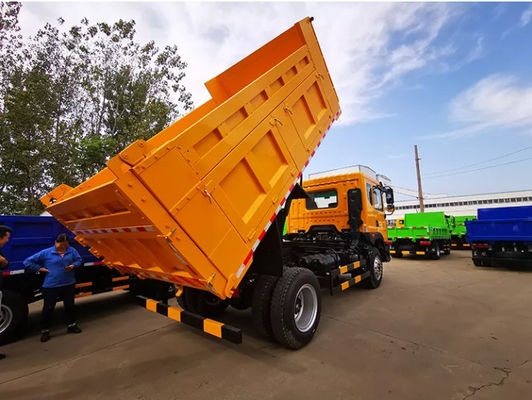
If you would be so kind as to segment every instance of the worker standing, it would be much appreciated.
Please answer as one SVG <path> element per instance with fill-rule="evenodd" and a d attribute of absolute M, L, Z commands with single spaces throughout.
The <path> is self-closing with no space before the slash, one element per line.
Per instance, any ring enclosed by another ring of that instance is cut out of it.
<path fill-rule="evenodd" d="M 27 271 L 36 273 L 39 272 L 46 274 L 42 287 L 43 300 L 41 342 L 45 342 L 49 340 L 50 336 L 50 328 L 52 320 L 54 308 L 58 299 L 63 301 L 67 325 L 67 331 L 71 333 L 80 333 L 82 332 L 76 322 L 74 298 L 75 296 L 75 280 L 74 269 L 81 265 L 82 260 L 77 250 L 70 246 L 67 235 L 65 234 L 59 234 L 55 241 L 55 245 L 49 248 L 43 250 L 26 259 L 24 265 Z"/>
<path fill-rule="evenodd" d="M 12 232 L 11 228 L 0 224 L 0 270 L 6 269 L 8 266 L 8 260 L 4 256 L 2 252 L 2 248 L 8 241 Z M 2 313 L 2 294 L 3 280 L 3 276 L 0 272 L 0 313 Z M 5 354 L 0 353 L 0 360 L 6 358 Z"/>

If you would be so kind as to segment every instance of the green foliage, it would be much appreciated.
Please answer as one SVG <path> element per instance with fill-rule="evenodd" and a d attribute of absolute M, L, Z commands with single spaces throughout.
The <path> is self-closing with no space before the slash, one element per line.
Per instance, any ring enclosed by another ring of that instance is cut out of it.
<path fill-rule="evenodd" d="M 63 182 L 74 187 L 104 167 L 107 161 L 136 139 L 149 139 L 193 107 L 190 94 L 181 83 L 186 65 L 178 54 L 176 45 L 160 49 L 152 42 L 141 44 L 135 41 L 135 22 L 120 20 L 113 24 L 100 23 L 92 24 L 85 18 L 77 25 L 65 28 L 63 18 L 54 25 L 47 23 L 34 37 L 24 42 L 18 33 L 19 3 L 0 3 L 0 120 L 0 214 L 38 214 L 43 210 L 38 198 Z"/>

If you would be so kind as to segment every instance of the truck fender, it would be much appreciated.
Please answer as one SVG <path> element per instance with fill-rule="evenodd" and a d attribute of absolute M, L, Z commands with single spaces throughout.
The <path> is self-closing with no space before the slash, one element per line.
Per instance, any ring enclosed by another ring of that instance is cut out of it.
<path fill-rule="evenodd" d="M 385 244 L 384 238 L 380 232 L 366 232 L 361 234 L 365 242 L 373 247 L 377 248 L 384 262 L 390 261 L 391 257 L 388 249 Z"/>

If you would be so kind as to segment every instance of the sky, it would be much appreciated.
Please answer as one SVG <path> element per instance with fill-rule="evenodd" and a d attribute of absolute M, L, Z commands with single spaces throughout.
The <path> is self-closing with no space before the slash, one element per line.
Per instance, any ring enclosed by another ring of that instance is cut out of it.
<path fill-rule="evenodd" d="M 174 43 L 188 65 L 183 83 L 192 94 L 196 107 L 209 99 L 204 83 L 308 15 L 314 17 L 313 24 L 339 98 L 343 114 L 319 149 L 305 172 L 312 173 L 361 163 L 389 177 L 394 185 L 412 189 L 417 187 L 413 148 L 416 143 L 419 148 L 423 187 L 426 193 L 456 195 L 532 189 L 532 3 L 269 3 L 214 3 L 98 2 L 94 3 L 24 2 L 19 19 L 23 36 L 34 35 L 39 28 L 62 17 L 67 26 L 77 24 L 85 16 L 92 22 L 113 22 L 121 18 L 136 20 L 136 39 L 142 43 L 153 39 L 158 47 Z"/>

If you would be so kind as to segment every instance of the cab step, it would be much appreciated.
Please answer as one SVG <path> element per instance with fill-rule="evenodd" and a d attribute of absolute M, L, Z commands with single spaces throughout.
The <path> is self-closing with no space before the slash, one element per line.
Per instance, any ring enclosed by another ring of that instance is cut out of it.
<path fill-rule="evenodd" d="M 361 282 L 370 276 L 370 272 L 366 271 L 358 275 L 353 276 L 352 278 L 344 281 L 337 285 L 332 287 L 331 290 L 331 295 L 341 292 Z"/>
<path fill-rule="evenodd" d="M 351 263 L 334 269 L 329 272 L 329 282 L 330 294 L 333 295 L 340 292 L 345 290 L 357 284 L 368 277 L 370 272 L 358 273 L 358 271 L 361 266 L 361 261 L 355 261 Z M 345 274 L 350 274 L 352 278 L 348 279 L 342 279 L 341 276 Z"/>

